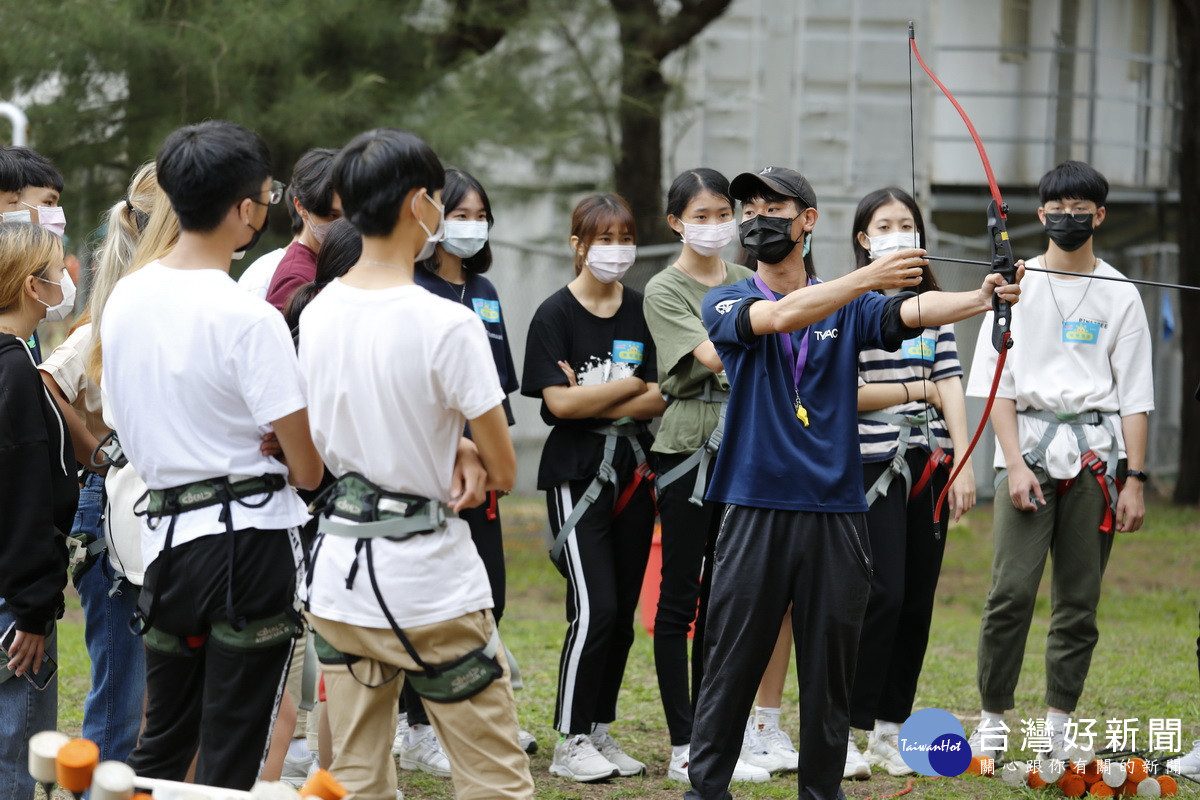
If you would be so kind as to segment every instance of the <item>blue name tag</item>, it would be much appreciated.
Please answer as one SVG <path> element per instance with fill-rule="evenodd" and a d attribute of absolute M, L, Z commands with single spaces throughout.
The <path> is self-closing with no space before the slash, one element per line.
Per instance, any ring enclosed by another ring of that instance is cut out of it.
<path fill-rule="evenodd" d="M 478 298 L 473 298 L 473 307 L 478 316 L 486 323 L 498 323 L 500 320 L 500 308 L 498 300 L 490 300 Z"/>
<path fill-rule="evenodd" d="M 931 337 L 922 336 L 907 340 L 902 344 L 901 351 L 906 358 L 911 358 L 923 360 L 933 360 L 935 355 L 936 340 Z"/>
<path fill-rule="evenodd" d="M 1062 326 L 1062 342 L 1067 343 L 1088 344 L 1095 345 L 1099 339 L 1101 328 L 1099 323 L 1083 321 L 1063 321 Z"/>
<path fill-rule="evenodd" d="M 616 363 L 627 363 L 637 365 L 642 363 L 644 355 L 644 344 L 638 341 L 624 340 L 614 340 L 612 350 L 612 360 Z"/>

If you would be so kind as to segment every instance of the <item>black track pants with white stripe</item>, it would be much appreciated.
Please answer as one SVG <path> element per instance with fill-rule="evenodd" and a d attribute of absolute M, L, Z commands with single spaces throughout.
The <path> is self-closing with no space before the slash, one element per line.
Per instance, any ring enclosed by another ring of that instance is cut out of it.
<path fill-rule="evenodd" d="M 625 485 L 606 486 L 569 535 L 557 566 L 567 579 L 566 613 L 568 628 L 560 660 L 558 690 L 554 723 L 556 730 L 564 734 L 591 733 L 593 723 L 613 722 L 628 654 L 634 638 L 634 615 L 648 558 L 653 531 L 655 511 L 650 481 L 643 481 L 621 513 L 613 517 L 614 499 Z M 568 482 L 546 493 L 551 532 L 555 536 L 591 481 L 587 480 Z"/>

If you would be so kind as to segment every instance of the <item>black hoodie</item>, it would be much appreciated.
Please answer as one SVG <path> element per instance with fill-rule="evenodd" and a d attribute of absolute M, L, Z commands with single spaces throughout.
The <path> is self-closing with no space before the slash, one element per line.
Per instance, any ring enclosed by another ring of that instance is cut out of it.
<path fill-rule="evenodd" d="M 44 386 L 25 342 L 12 335 L 0 334 L 0 594 L 8 610 L 15 615 L 18 631 L 45 635 L 50 624 L 62 614 L 67 573 L 67 552 L 65 536 L 71 529 L 78 501 L 78 486 L 73 448 L 63 418 Z"/>

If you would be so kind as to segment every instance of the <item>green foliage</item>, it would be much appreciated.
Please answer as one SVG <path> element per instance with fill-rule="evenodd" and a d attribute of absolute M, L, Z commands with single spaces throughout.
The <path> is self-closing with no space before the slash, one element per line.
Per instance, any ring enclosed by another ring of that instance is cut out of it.
<path fill-rule="evenodd" d="M 87 230 L 123 191 L 136 166 L 153 158 L 164 136 L 179 126 L 209 118 L 229 118 L 261 133 L 272 151 L 276 175 L 286 180 L 297 157 L 312 146 L 339 146 L 360 131 L 383 125 L 397 125 L 426 137 L 446 162 L 485 173 L 499 171 L 516 192 L 574 191 L 581 178 L 598 190 L 594 176 L 610 174 L 622 157 L 622 109 L 636 107 L 654 116 L 663 113 L 662 99 L 622 96 L 622 76 L 628 61 L 658 69 L 660 37 L 629 24 L 628 14 L 607 0 L 345 0 L 335 4 L 302 0 L 63 0 L 53 4 L 0 0 L 6 47 L 0 49 L 0 98 L 14 99 L 28 110 L 33 146 L 53 159 L 67 178 L 66 204 L 76 231 Z M 659 171 L 648 167 L 616 182 L 648 216 L 661 217 Z M 704 26 L 681 11 L 649 27 L 671 22 L 672 46 L 680 46 Z M 648 153 L 661 150 L 661 142 L 639 134 L 633 147 Z M 286 239 L 286 215 L 276 214 L 273 240 Z M 705 25 L 714 11 L 700 8 Z"/>

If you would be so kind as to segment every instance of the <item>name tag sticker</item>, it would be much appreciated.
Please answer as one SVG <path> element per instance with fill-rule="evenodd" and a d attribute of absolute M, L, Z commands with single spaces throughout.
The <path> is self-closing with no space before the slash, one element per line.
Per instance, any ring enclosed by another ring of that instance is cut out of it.
<path fill-rule="evenodd" d="M 637 365 L 642 363 L 644 356 L 644 345 L 641 341 L 621 340 L 614 340 L 612 348 L 612 360 L 616 363 L 625 363 Z"/>
<path fill-rule="evenodd" d="M 936 342 L 932 337 L 920 336 L 905 341 L 902 345 L 902 353 L 907 358 L 913 358 L 923 360 L 930 360 L 934 359 Z"/>
<path fill-rule="evenodd" d="M 1063 343 L 1096 344 L 1099 338 L 1101 327 L 1099 323 L 1086 321 L 1063 321 L 1062 326 L 1062 339 Z"/>
<path fill-rule="evenodd" d="M 482 321 L 489 323 L 498 323 L 500 320 L 500 308 L 498 300 L 490 300 L 478 298 L 473 298 L 472 302 L 475 311 Z"/>

